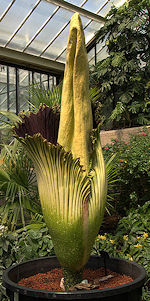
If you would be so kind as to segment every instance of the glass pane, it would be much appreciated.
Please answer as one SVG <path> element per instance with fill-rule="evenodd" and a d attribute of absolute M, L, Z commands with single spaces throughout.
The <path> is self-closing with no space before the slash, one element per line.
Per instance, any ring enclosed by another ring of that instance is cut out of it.
<path fill-rule="evenodd" d="M 48 75 L 46 74 L 42 74 L 41 77 L 42 87 L 43 85 L 46 90 L 48 87 Z"/>
<path fill-rule="evenodd" d="M 98 53 L 99 50 L 100 51 L 105 45 L 105 43 L 107 39 L 106 37 L 103 42 L 99 41 L 101 42 L 97 43 L 96 48 Z"/>
<path fill-rule="evenodd" d="M 115 6 L 118 7 L 122 5 L 127 1 L 125 0 L 114 0 L 112 1 Z"/>
<path fill-rule="evenodd" d="M 61 51 L 65 48 L 66 48 L 69 32 L 69 27 L 70 23 L 66 28 L 54 42 L 47 50 L 43 55 L 43 57 L 48 58 L 54 60 L 60 55 Z"/>
<path fill-rule="evenodd" d="M 57 60 L 58 61 L 62 63 L 65 63 L 66 59 L 66 49 Z"/>
<path fill-rule="evenodd" d="M 64 30 L 53 43 L 42 56 L 46 58 L 51 58 L 49 59 L 55 60 L 61 53 L 66 47 L 67 46 L 67 42 L 69 33 L 70 22 L 67 27 Z M 81 17 L 83 26 L 84 27 L 88 20 L 86 17 Z M 86 37 L 85 38 L 86 40 Z M 60 62 L 60 59 L 59 60 Z M 64 63 L 64 60 L 63 61 Z"/>
<path fill-rule="evenodd" d="M 81 6 L 81 5 L 83 2 L 83 0 L 66 0 L 66 2 L 73 4 L 77 6 Z"/>
<path fill-rule="evenodd" d="M 94 47 L 88 52 L 88 56 L 89 66 L 96 64 L 95 63 L 95 48 Z"/>
<path fill-rule="evenodd" d="M 98 0 L 100 1 L 96 0 L 88 0 L 83 7 L 85 9 L 91 12 L 96 13 L 106 2 L 106 0 Z"/>
<path fill-rule="evenodd" d="M 102 49 L 102 48 L 98 50 L 100 51 L 97 51 L 97 62 L 102 60 L 108 57 L 107 48 L 105 47 Z"/>
<path fill-rule="evenodd" d="M 37 7 L 33 12 L 29 18 L 21 28 L 12 40 L 9 45 L 12 49 L 13 48 L 20 50 L 23 50 L 25 47 L 36 33 L 37 33 L 40 28 L 45 22 L 52 14 L 54 11 L 56 7 L 56 6 L 46 2 L 40 2 L 40 3 Z"/>
<path fill-rule="evenodd" d="M 0 110 L 7 110 L 7 67 L 3 65 L 0 65 Z"/>
<path fill-rule="evenodd" d="M 80 15 L 82 23 L 83 29 L 90 20 L 89 18 L 85 17 Z"/>
<path fill-rule="evenodd" d="M 70 19 L 73 14 L 73 13 L 63 9 L 59 9 L 59 10 L 53 17 L 50 21 L 42 31 L 37 37 L 31 44 L 27 50 L 26 52 L 31 53 L 38 55 L 41 53 L 48 44 L 49 42 L 53 40 L 53 39 L 59 32 L 62 28 Z"/>
<path fill-rule="evenodd" d="M 34 73 L 32 71 L 28 71 L 28 82 L 27 91 L 28 89 L 27 101 L 29 101 L 29 110 L 33 111 L 32 110 L 32 108 L 30 104 L 32 101 L 32 96 L 31 87 L 33 83 L 33 79 L 34 81 L 33 77 Z"/>
<path fill-rule="evenodd" d="M 113 2 L 115 1 L 112 0 L 108 2 L 98 14 L 98 15 L 102 15 L 100 16 L 105 17 L 106 16 L 113 5 Z"/>
<path fill-rule="evenodd" d="M 92 66 L 96 65 L 95 64 L 95 57 L 92 57 L 89 62 L 89 67 L 92 68 Z"/>
<path fill-rule="evenodd" d="M 12 111 L 16 113 L 16 71 L 14 67 L 9 67 L 9 105 L 10 111 Z"/>
<path fill-rule="evenodd" d="M 34 80 L 36 83 L 40 83 L 41 81 L 41 74 L 37 72 L 34 72 Z"/>
<path fill-rule="evenodd" d="M 96 33 L 103 25 L 102 23 L 98 23 L 98 22 L 93 21 L 89 24 L 90 25 L 86 27 L 84 31 L 85 35 L 85 40 L 86 44 L 93 38 Z"/>
<path fill-rule="evenodd" d="M 52 76 L 50 76 L 49 79 L 49 86 L 50 90 L 53 86 L 56 86 L 56 78 Z"/>
<path fill-rule="evenodd" d="M 29 105 L 27 99 L 28 99 L 29 91 L 29 72 L 26 70 L 19 69 L 19 99 L 20 111 L 25 111 L 29 110 Z"/>
<path fill-rule="evenodd" d="M 0 39 L 0 43 L 1 45 L 5 45 L 5 44 L 18 27 L 22 21 L 26 16 L 29 12 L 34 6 L 36 2 L 36 0 L 27 0 L 29 1 L 23 0 L 16 0 L 4 18 L 0 23 L 0 33 L 1 31 Z"/>
<path fill-rule="evenodd" d="M 12 1 L 13 0 L 1 0 L 0 3 L 0 19 L 1 17 L 2 16 L 4 12 Z"/>

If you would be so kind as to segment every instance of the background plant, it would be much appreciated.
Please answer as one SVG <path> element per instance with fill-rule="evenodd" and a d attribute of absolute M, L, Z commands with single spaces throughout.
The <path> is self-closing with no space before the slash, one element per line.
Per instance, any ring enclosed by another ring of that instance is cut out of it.
<path fill-rule="evenodd" d="M 122 258 L 129 260 L 134 261 L 140 264 L 146 269 L 147 275 L 147 280 L 145 284 L 145 288 L 143 291 L 143 300 L 149 301 L 150 293 L 150 254 L 149 250 L 150 240 L 150 200 L 142 206 L 138 206 L 137 210 L 133 209 L 130 210 L 128 215 L 124 217 L 120 220 L 117 228 L 114 234 L 103 233 L 97 237 L 93 250 L 93 254 L 101 255 L 99 253 L 103 250 L 107 251 L 111 257 L 112 256 Z"/>
<path fill-rule="evenodd" d="M 147 279 L 145 287 L 143 291 L 143 300 L 149 301 L 150 291 L 149 293 L 150 269 L 150 256 L 149 252 L 150 236 L 150 226 L 149 222 L 150 218 L 150 202 L 146 202 L 143 206 L 137 206 L 139 208 L 130 210 L 129 214 L 121 219 L 114 234 L 104 233 L 99 234 L 96 239 L 93 250 L 93 254 L 100 255 L 100 251 L 104 250 L 108 252 L 110 256 L 113 256 L 137 262 L 143 265 L 147 272 Z M 49 256 L 54 255 L 54 251 L 52 241 L 47 228 L 43 222 L 29 225 L 15 232 L 10 232 L 7 227 L 1 226 L 0 229 L 0 277 L 1 277 L 4 269 L 15 263 L 18 263 L 27 260 L 44 256 Z M 0 301 L 5 301 L 7 300 L 4 287 L 0 284 Z"/>
<path fill-rule="evenodd" d="M 150 41 L 149 37 L 150 29 L 150 15 L 149 0 L 140 1 L 139 0 L 126 1 L 124 5 L 119 8 L 112 8 L 107 16 L 108 19 L 98 33 L 98 41 L 105 42 L 105 48 L 107 49 L 108 57 L 103 60 L 98 62 L 91 72 L 91 86 L 97 86 L 100 90 L 99 98 L 102 105 L 102 113 L 105 117 L 105 126 L 115 128 L 128 127 L 147 124 L 149 123 L 150 87 Z"/>
<path fill-rule="evenodd" d="M 15 123 L 21 121 L 20 117 L 15 114 L 15 113 L 7 111 L 0 111 L 0 151 L 4 144 L 8 145 L 12 141 L 13 137 L 12 138 L 12 133 L 11 129 L 12 125 L 13 125 L 17 124 Z"/>
<path fill-rule="evenodd" d="M 118 214 L 122 216 L 127 213 L 130 208 L 136 208 L 138 204 L 143 204 L 144 202 L 149 200 L 150 196 L 149 188 L 150 180 L 150 137 L 148 131 L 142 131 L 138 133 L 140 134 L 130 136 L 130 140 L 128 142 L 117 139 L 113 140 L 112 144 L 106 145 L 103 150 L 105 160 L 111 156 L 115 153 L 116 155 L 114 163 L 115 172 L 118 180 L 114 185 L 113 190 L 115 197 L 113 203 L 114 209 Z"/>
<path fill-rule="evenodd" d="M 29 88 L 30 101 L 26 100 L 29 102 L 30 110 L 33 111 L 37 112 L 40 106 L 40 105 L 45 104 L 50 107 L 53 108 L 54 112 L 60 113 L 62 90 L 63 81 L 57 86 L 55 86 L 51 88 L 47 88 L 43 85 L 40 85 L 40 83 L 34 82 Z M 91 103 L 92 107 L 92 111 L 93 117 L 94 128 L 96 128 L 98 124 L 102 123 L 103 116 L 102 116 L 101 112 L 101 108 L 102 106 L 99 100 L 99 89 L 96 87 L 91 87 L 89 93 L 89 99 Z M 15 117 L 14 119 L 13 117 L 12 121 L 16 121 Z"/>
<path fill-rule="evenodd" d="M 1 279 L 4 269 L 15 263 L 19 263 L 24 261 L 45 256 L 50 256 L 54 255 L 54 251 L 52 241 L 50 235 L 48 234 L 48 230 L 45 223 L 41 223 L 36 224 L 32 224 L 17 231 L 13 232 L 8 231 L 8 227 L 0 226 L 0 301 L 4 301 L 8 300 L 5 289 L 2 285 L 2 279 Z"/>
<path fill-rule="evenodd" d="M 29 222 L 33 216 L 37 213 L 41 213 L 41 208 L 39 202 L 39 198 L 36 179 L 34 170 L 31 161 L 28 157 L 21 144 L 15 139 L 9 144 L 3 144 L 0 157 L 0 188 L 1 204 L 0 211 L 2 219 L 1 223 L 6 225 L 12 230 L 19 226 L 25 226 L 26 222 Z"/>
<path fill-rule="evenodd" d="M 31 110 L 38 111 L 39 108 L 41 104 L 46 104 L 47 106 L 52 107 L 55 112 L 60 112 L 61 101 L 62 87 L 62 81 L 58 86 L 54 86 L 50 88 L 47 88 L 39 83 L 35 81 L 34 82 L 33 84 L 29 86 L 28 90 L 29 90 L 28 92 L 30 96 L 30 100 L 28 100 L 29 105 Z"/>

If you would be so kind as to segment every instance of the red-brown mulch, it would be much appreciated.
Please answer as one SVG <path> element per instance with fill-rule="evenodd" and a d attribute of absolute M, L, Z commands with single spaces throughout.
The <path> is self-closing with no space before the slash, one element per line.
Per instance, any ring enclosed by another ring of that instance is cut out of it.
<path fill-rule="evenodd" d="M 18 282 L 19 285 L 27 287 L 41 290 L 56 291 L 61 291 L 60 286 L 60 281 L 63 276 L 62 271 L 62 269 L 58 268 L 56 268 L 51 270 L 46 273 L 41 273 L 22 279 Z M 115 276 L 113 278 L 102 281 L 99 285 L 98 289 L 102 289 L 114 287 L 125 284 L 129 282 L 133 281 L 133 279 L 127 275 L 123 275 L 107 270 L 107 275 L 111 274 L 111 275 Z M 87 279 L 89 282 L 94 280 L 105 276 L 105 273 L 104 268 L 100 268 L 96 270 L 86 269 L 83 273 L 83 279 Z"/>

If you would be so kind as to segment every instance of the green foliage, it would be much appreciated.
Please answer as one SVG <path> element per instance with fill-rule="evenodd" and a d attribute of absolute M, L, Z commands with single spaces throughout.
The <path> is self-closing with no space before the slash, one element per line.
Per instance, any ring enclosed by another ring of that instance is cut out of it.
<path fill-rule="evenodd" d="M 103 122 L 102 109 L 102 105 L 100 101 L 99 100 L 99 96 L 100 90 L 96 87 L 92 87 L 94 88 L 90 88 L 89 94 L 89 98 L 91 102 L 92 109 L 93 121 L 93 128 L 97 128 L 97 126 L 102 124 Z"/>
<path fill-rule="evenodd" d="M 108 251 L 109 255 L 130 260 L 133 260 L 144 266 L 147 272 L 148 278 L 146 284 L 148 285 L 150 274 L 150 256 L 149 251 L 150 237 L 149 239 L 150 231 L 150 226 L 149 222 L 150 218 L 150 202 L 146 202 L 143 206 L 138 206 L 137 210 L 131 210 L 128 215 L 120 220 L 118 227 L 114 235 L 107 233 L 98 236 L 94 244 L 93 253 L 99 255 L 101 250 Z M 4 269 L 15 263 L 43 256 L 49 256 L 54 255 L 54 251 L 52 242 L 48 232 L 48 230 L 44 223 L 29 225 L 15 232 L 8 232 L 8 227 L 0 227 L 0 277 L 2 274 Z M 149 294 L 148 287 L 146 286 L 143 292 L 143 297 L 145 301 L 149 301 Z M 0 289 L 0 301 L 5 301 L 5 290 L 1 284 Z"/>
<path fill-rule="evenodd" d="M 14 113 L 13 112 L 1 111 L 0 112 L 0 143 L 3 144 L 1 143 L 5 144 L 3 143 L 9 144 L 12 140 L 12 134 L 11 129 L 12 125 L 15 125 L 16 123 L 21 121 L 21 118 Z M 1 148 L 1 145 L 0 146 Z"/>
<path fill-rule="evenodd" d="M 40 85 L 40 83 L 35 82 L 29 87 L 29 91 L 30 99 L 29 104 L 32 110 L 37 111 L 39 110 L 40 105 L 45 104 L 50 107 L 52 107 L 55 112 L 60 112 L 61 99 L 62 89 L 62 83 L 60 83 L 57 87 L 53 86 L 52 88 L 45 88 L 45 86 L 44 85 Z"/>
<path fill-rule="evenodd" d="M 100 251 L 104 250 L 108 252 L 110 256 L 118 257 L 120 258 L 124 258 L 128 260 L 134 261 L 140 264 L 146 269 L 147 275 L 147 279 L 143 293 L 143 297 L 145 301 L 149 301 L 150 292 L 148 289 L 150 282 L 150 254 L 149 250 L 150 242 L 150 200 L 142 206 L 138 206 L 136 210 L 134 209 L 130 210 L 129 214 L 121 219 L 116 230 L 114 234 L 105 233 L 104 235 L 98 235 L 93 250 L 93 254 L 100 255 Z"/>
<path fill-rule="evenodd" d="M 107 20 L 105 24 L 98 33 L 98 41 L 105 42 L 105 47 L 107 47 L 108 57 L 103 60 L 98 62 L 91 72 L 91 86 L 96 86 L 100 89 L 99 98 L 103 106 L 102 111 L 106 119 L 104 124 L 111 128 L 113 123 L 114 128 L 148 124 L 149 123 L 150 87 L 149 81 L 150 75 L 150 21 L 149 0 L 139 1 L 141 0 L 131 0 L 118 9 L 114 8 L 109 12 Z"/>
<path fill-rule="evenodd" d="M 31 219 L 32 215 L 41 212 L 39 201 L 36 179 L 35 175 L 31 161 L 28 157 L 21 144 L 15 139 L 8 145 L 4 144 L 1 151 L 0 160 L 0 186 L 1 204 L 0 211 L 2 219 L 2 224 L 6 224 L 12 230 L 17 226 L 25 226 L 26 219 Z"/>
<path fill-rule="evenodd" d="M 4 269 L 15 263 L 19 263 L 28 260 L 45 256 L 49 256 L 54 255 L 53 243 L 49 234 L 48 233 L 48 229 L 44 223 L 40 223 L 38 224 L 32 224 L 15 232 L 9 232 L 7 227 L 3 226 L 0 226 L 0 301 L 4 301 L 7 300 L 6 295 L 5 289 L 2 285 L 2 279 L 1 279 Z"/>
<path fill-rule="evenodd" d="M 8 127 L 10 126 L 10 122 L 15 125 L 16 123 L 21 121 L 20 117 L 15 114 L 12 112 L 0 111 L 0 117 L 1 129 L 3 125 L 3 129 L 4 128 L 8 126 Z M 9 122 L 8 120 L 9 118 Z"/>
<path fill-rule="evenodd" d="M 46 86 L 41 86 L 40 84 L 35 82 L 34 84 L 29 87 L 30 101 L 29 100 L 30 109 L 36 112 L 37 112 L 40 106 L 40 105 L 45 104 L 48 106 L 53 108 L 54 112 L 60 112 L 61 101 L 62 93 L 62 81 L 57 87 L 53 87 L 50 89 L 44 87 Z M 102 105 L 99 101 L 99 89 L 96 87 L 94 87 L 90 89 L 89 94 L 89 100 L 91 101 L 93 117 L 94 127 L 95 127 L 100 123 L 101 123 L 103 118 L 101 114 L 101 109 Z M 1 112 L 4 113 L 11 121 L 12 122 L 17 121 L 13 113 L 12 112 L 10 116 L 5 112 Z"/>
<path fill-rule="evenodd" d="M 136 208 L 137 204 L 142 204 L 150 198 L 149 186 L 150 180 L 150 160 L 149 162 L 150 154 L 150 137 L 147 131 L 143 131 L 136 135 L 131 135 L 129 142 L 125 142 L 117 139 L 113 140 L 113 143 L 104 147 L 103 151 L 105 160 L 106 160 L 112 156 L 112 154 L 116 154 L 114 165 L 116 176 L 118 180 L 114 186 L 113 191 L 115 195 L 114 204 L 113 204 L 116 211 L 122 216 L 127 213 L 127 210 L 133 207 Z"/>

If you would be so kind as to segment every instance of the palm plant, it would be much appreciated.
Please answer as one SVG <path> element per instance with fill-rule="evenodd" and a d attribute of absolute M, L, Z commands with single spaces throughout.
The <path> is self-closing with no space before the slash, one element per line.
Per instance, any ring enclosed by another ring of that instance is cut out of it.
<path fill-rule="evenodd" d="M 64 284 L 66 289 L 80 281 L 83 268 L 89 258 L 94 241 L 102 221 L 104 212 L 107 189 L 107 180 L 105 167 L 100 140 L 99 130 L 94 130 L 94 134 L 93 145 L 89 137 L 93 129 L 91 104 L 88 93 L 89 89 L 88 63 L 83 31 L 80 16 L 76 13 L 71 19 L 70 30 L 67 49 L 67 58 L 63 84 L 61 107 L 60 122 L 59 122 L 57 113 L 45 105 L 41 106 L 39 111 L 23 117 L 23 122 L 14 127 L 17 138 L 23 143 L 33 161 L 37 177 L 38 186 L 42 209 L 45 221 L 48 227 L 53 242 L 56 255 L 63 269 L 64 277 Z"/>
<path fill-rule="evenodd" d="M 30 96 L 30 100 L 28 100 L 29 105 L 31 111 L 38 112 L 40 106 L 44 104 L 48 106 L 53 108 L 54 112 L 55 112 L 59 113 L 60 111 L 61 106 L 62 90 L 63 81 L 62 81 L 56 86 L 52 86 L 51 88 L 47 88 L 43 85 L 35 81 L 34 82 L 34 83 L 30 85 L 28 89 L 28 93 Z M 89 96 L 88 96 L 92 106 L 93 122 L 93 127 L 97 127 L 98 124 L 103 122 L 103 116 L 101 115 L 102 111 L 102 105 L 101 105 L 99 97 L 100 91 L 97 87 L 91 87 L 89 91 Z M 14 122 L 16 119 L 15 114 L 8 112 L 8 117 L 6 112 L 1 112 L 5 115 Z"/>
<path fill-rule="evenodd" d="M 12 231 L 18 226 L 25 226 L 27 217 L 31 219 L 32 215 L 37 213 L 37 211 L 40 212 L 40 207 L 36 179 L 31 160 L 27 156 L 21 144 L 15 139 L 9 144 L 4 144 L 1 151 L 0 160 L 0 187 L 1 203 L 0 212 L 2 220 L 1 223 L 6 224 Z"/>
<path fill-rule="evenodd" d="M 62 82 L 58 85 L 56 87 L 54 86 L 50 88 L 45 88 L 45 86 L 35 81 L 34 82 L 33 84 L 29 86 L 29 92 L 28 90 L 30 97 L 30 101 L 28 101 L 30 106 L 34 111 L 38 111 L 39 107 L 41 104 L 45 104 L 50 107 L 52 107 L 54 111 L 59 112 L 60 110 L 61 102 L 62 86 Z"/>
<path fill-rule="evenodd" d="M 17 122 L 21 121 L 21 118 L 14 113 L 9 111 L 0 111 L 0 144 L 1 142 L 0 148 L 4 147 L 3 146 L 3 144 L 9 144 L 12 140 L 12 134 L 11 130 L 12 126 L 16 124 Z"/>

